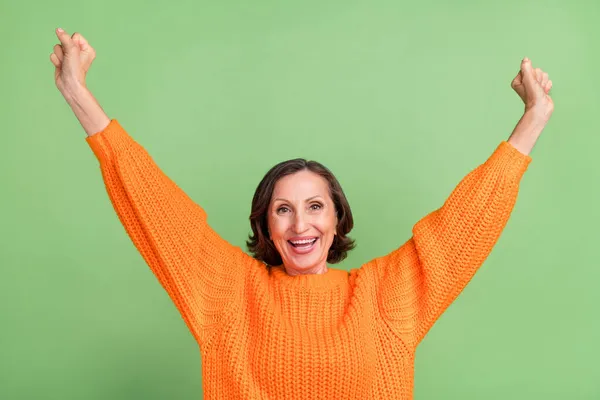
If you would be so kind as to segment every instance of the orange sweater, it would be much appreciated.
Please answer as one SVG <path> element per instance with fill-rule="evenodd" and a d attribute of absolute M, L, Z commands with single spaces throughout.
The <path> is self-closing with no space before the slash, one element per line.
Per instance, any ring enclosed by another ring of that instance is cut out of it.
<path fill-rule="evenodd" d="M 517 198 L 519 183 L 531 160 L 504 140 L 486 161 L 463 178 L 440 209 L 433 211 L 414 225 L 411 238 L 398 248 L 351 271 L 330 268 L 326 274 L 291 277 L 279 265 L 271 269 L 223 239 L 208 225 L 206 213 L 160 170 L 148 153 L 113 118 L 106 129 L 86 139 L 98 160 L 109 197 L 130 238 L 173 301 L 199 345 L 202 361 L 203 388 L 206 399 L 412 399 L 414 358 L 417 345 L 438 318 L 459 294 L 492 250 L 508 219 Z"/>

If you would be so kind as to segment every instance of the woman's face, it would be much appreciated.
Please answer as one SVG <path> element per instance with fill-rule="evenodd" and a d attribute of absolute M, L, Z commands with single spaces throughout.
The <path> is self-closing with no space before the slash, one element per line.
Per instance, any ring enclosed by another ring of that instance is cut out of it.
<path fill-rule="evenodd" d="M 268 212 L 268 224 L 271 239 L 279 253 L 288 274 L 293 275 L 322 273 L 326 271 L 326 263 L 328 251 L 336 234 L 337 218 L 334 202 L 330 197 L 328 183 L 324 178 L 308 170 L 304 170 L 284 177 L 277 181 L 273 193 Z"/>

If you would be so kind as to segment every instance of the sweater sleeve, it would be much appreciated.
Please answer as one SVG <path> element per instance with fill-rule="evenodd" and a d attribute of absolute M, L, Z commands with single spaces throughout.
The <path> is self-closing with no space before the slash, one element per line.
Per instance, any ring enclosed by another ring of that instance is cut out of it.
<path fill-rule="evenodd" d="M 517 198 L 520 181 L 531 160 L 530 156 L 521 153 L 508 142 L 503 141 L 489 158 L 462 179 L 441 207 L 422 218 L 413 226 L 411 238 L 396 250 L 367 264 L 374 274 L 377 300 L 383 317 L 396 333 L 415 346 L 420 342 L 435 322 L 466 286 L 491 252 L 508 220 Z"/>
<path fill-rule="evenodd" d="M 238 298 L 243 285 L 244 268 L 248 266 L 250 257 L 239 248 L 233 246 L 224 240 L 208 225 L 206 212 L 191 200 L 179 187 L 162 172 L 142 146 L 133 140 L 114 118 L 104 130 L 85 138 L 99 162 L 104 183 L 112 204 L 121 222 L 136 248 L 177 307 L 188 327 L 200 344 L 206 341 L 209 335 L 225 316 L 227 308 Z"/>

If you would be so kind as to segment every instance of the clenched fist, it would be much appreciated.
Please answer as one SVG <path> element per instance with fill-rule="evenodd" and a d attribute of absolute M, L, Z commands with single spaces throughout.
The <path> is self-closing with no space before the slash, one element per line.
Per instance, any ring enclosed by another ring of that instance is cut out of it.
<path fill-rule="evenodd" d="M 60 92 L 64 94 L 67 91 L 72 90 L 78 86 L 85 86 L 85 81 L 86 75 L 96 55 L 95 51 L 81 34 L 75 33 L 71 36 L 59 28 L 55 31 L 61 44 L 56 44 L 50 58 L 55 67 L 55 83 Z"/>
<path fill-rule="evenodd" d="M 539 68 L 533 68 L 531 62 L 528 58 L 524 58 L 521 63 L 520 71 L 511 83 L 511 86 L 524 102 L 525 106 L 525 111 L 531 111 L 547 121 L 550 117 L 554 109 L 554 105 L 553 101 L 549 95 L 549 92 L 552 87 L 552 82 L 549 78 L 548 74 Z"/>

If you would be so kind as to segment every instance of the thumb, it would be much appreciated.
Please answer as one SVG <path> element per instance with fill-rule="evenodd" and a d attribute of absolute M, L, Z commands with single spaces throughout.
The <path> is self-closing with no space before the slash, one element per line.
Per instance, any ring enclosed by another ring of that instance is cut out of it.
<path fill-rule="evenodd" d="M 530 88 L 533 87 L 536 80 L 534 73 L 531 62 L 526 56 L 522 61 L 521 66 L 521 70 L 523 77 L 522 81 L 526 88 Z"/>
<path fill-rule="evenodd" d="M 79 47 L 75 41 L 71 38 L 67 32 L 60 28 L 56 28 L 56 33 L 58 38 L 61 43 L 63 51 L 66 56 L 70 55 L 78 51 Z"/>

